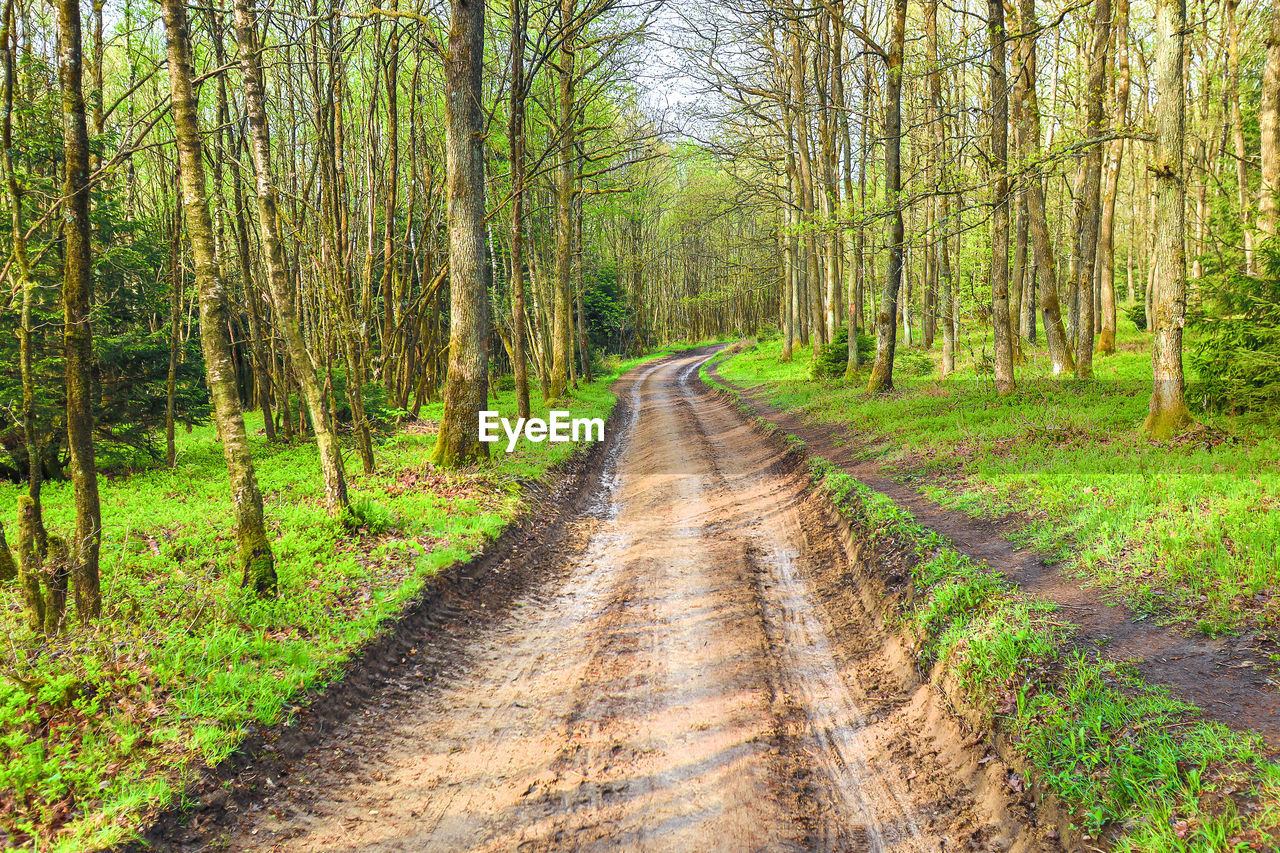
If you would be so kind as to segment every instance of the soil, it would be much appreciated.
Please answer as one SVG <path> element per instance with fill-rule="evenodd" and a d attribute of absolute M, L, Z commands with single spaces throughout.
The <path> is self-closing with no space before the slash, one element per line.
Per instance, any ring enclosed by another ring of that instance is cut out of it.
<path fill-rule="evenodd" d="M 531 521 L 457 576 L 444 579 L 387 640 L 364 655 L 341 686 L 315 700 L 294 728 L 273 732 L 207 780 L 196 811 L 163 820 L 148 839 L 155 848 L 300 851 L 409 850 L 610 850 L 1057 851 L 1063 849 L 1047 811 L 981 736 L 973 738 L 886 630 L 874 596 L 854 583 L 849 541 L 809 482 L 800 459 L 761 437 L 741 414 L 695 378 L 710 349 L 703 349 L 640 367 L 622 379 L 608 440 L 547 504 L 561 507 L 551 518 Z"/>
<path fill-rule="evenodd" d="M 1066 618 L 1078 626 L 1080 641 L 1099 645 L 1105 656 L 1134 664 L 1147 682 L 1167 687 L 1171 694 L 1203 709 L 1204 716 L 1234 729 L 1258 733 L 1273 751 L 1280 751 L 1280 693 L 1270 675 L 1274 644 L 1253 636 L 1212 638 L 1186 635 L 1173 628 L 1137 618 L 1127 607 L 1106 601 L 1099 590 L 1087 587 L 1033 550 L 1018 546 L 1008 539 L 1026 521 L 1016 515 L 998 519 L 977 519 L 940 506 L 919 491 L 920 481 L 901 483 L 879 462 L 858 457 L 858 449 L 878 440 L 878 436 L 860 434 L 853 428 L 810 423 L 797 414 L 770 405 L 761 394 L 726 381 L 712 368 L 717 380 L 733 388 L 759 416 L 805 442 L 808 452 L 825 458 L 867 486 L 887 496 L 910 511 L 919 523 L 949 538 L 960 552 L 985 563 L 1017 584 L 1023 593 L 1058 605 Z"/>

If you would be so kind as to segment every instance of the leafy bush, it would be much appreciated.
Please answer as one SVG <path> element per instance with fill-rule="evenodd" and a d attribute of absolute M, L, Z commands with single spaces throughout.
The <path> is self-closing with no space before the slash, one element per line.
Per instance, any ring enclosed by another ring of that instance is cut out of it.
<path fill-rule="evenodd" d="M 1280 245 L 1272 244 L 1265 252 L 1267 271 L 1265 277 L 1253 278 L 1231 271 L 1221 271 L 1202 280 L 1205 296 L 1203 304 L 1191 317 L 1191 325 L 1201 333 L 1190 358 L 1200 378 L 1197 388 L 1205 409 L 1235 413 L 1248 412 L 1260 413 L 1270 419 L 1280 415 Z"/>
<path fill-rule="evenodd" d="M 837 333 L 832 343 L 822 346 L 811 364 L 811 376 L 816 379 L 842 376 L 846 372 L 848 364 L 848 328 L 841 328 Z M 858 351 L 858 366 L 868 364 L 873 357 L 875 345 L 873 338 L 860 332 L 857 339 Z"/>
<path fill-rule="evenodd" d="M 380 535 L 394 529 L 396 520 L 394 514 L 387 508 L 370 498 L 361 498 L 351 502 L 345 522 L 347 527 L 352 530 L 363 530 L 375 535 Z"/>
<path fill-rule="evenodd" d="M 1147 328 L 1147 320 L 1146 307 L 1144 302 L 1136 302 L 1136 303 L 1123 309 L 1124 314 L 1134 325 L 1138 331 L 1145 331 Z"/>

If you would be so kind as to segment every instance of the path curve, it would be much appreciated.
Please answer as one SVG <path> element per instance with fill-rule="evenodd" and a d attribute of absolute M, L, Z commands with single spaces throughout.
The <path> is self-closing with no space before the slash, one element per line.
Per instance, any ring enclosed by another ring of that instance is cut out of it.
<path fill-rule="evenodd" d="M 788 468 L 740 414 L 701 385 L 695 374 L 711 351 L 703 350 L 643 366 L 618 383 L 624 416 L 616 420 L 612 454 L 590 504 L 540 583 L 518 597 L 508 612 L 461 641 L 443 676 L 391 711 L 357 717 L 305 754 L 216 841 L 225 850 L 351 851 L 434 850 L 854 850 L 858 851 L 1057 850 L 1051 833 L 1037 827 L 1026 796 L 1002 795 L 998 782 L 977 794 L 965 785 L 984 775 L 1000 781 L 1008 771 L 960 739 L 928 693 L 887 656 L 872 625 L 857 626 L 853 609 L 832 612 L 831 589 L 815 590 L 815 578 L 838 574 L 846 555 L 815 509 L 805 476 Z"/>

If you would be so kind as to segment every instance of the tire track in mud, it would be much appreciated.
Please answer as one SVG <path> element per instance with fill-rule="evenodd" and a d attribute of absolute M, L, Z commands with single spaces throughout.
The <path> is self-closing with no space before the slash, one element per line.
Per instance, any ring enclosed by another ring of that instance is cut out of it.
<path fill-rule="evenodd" d="M 618 386 L 627 399 L 597 491 L 543 581 L 519 596 L 508 614 L 461 641 L 446 674 L 374 728 L 351 733 L 360 759 L 339 765 L 313 753 L 218 842 L 226 850 L 855 850 L 860 851 L 1053 850 L 1025 819 L 1027 809 L 988 791 L 976 798 L 942 764 L 977 766 L 982 755 L 953 742 L 956 730 L 928 722 L 934 705 L 885 653 L 876 629 L 849 605 L 856 593 L 814 589 L 813 581 L 842 570 L 845 551 L 813 506 L 807 482 L 737 413 L 696 381 L 706 350 L 646 366 Z"/>

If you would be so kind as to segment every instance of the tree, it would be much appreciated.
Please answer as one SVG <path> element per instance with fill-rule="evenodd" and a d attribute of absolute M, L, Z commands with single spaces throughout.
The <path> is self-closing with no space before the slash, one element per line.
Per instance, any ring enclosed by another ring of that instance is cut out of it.
<path fill-rule="evenodd" d="M 525 135 L 525 104 L 527 85 L 524 58 L 526 43 L 527 9 L 525 0 L 511 0 L 511 82 L 509 127 L 512 197 L 510 246 L 511 266 L 512 361 L 519 418 L 528 418 L 530 414 L 529 386 L 527 373 L 524 262 L 524 201 L 526 174 Z"/>
<path fill-rule="evenodd" d="M 479 442 L 479 413 L 485 403 L 488 386 L 488 298 L 484 168 L 484 111 L 482 107 L 481 71 L 483 66 L 484 0 L 453 0 L 451 7 L 448 52 L 444 62 L 446 77 L 446 151 L 450 284 L 450 335 L 448 368 L 440 430 L 432 455 L 433 464 L 450 468 L 487 456 L 489 445 Z"/>
<path fill-rule="evenodd" d="M 901 198 L 902 88 L 902 70 L 904 53 L 907 5 L 906 0 L 894 0 L 888 51 L 879 51 L 886 67 L 885 124 L 885 204 L 889 211 L 887 219 L 889 256 L 876 322 L 876 351 L 867 386 L 870 393 L 893 390 L 893 368 L 896 343 L 898 304 L 898 293 L 902 281 L 905 237 Z"/>
<path fill-rule="evenodd" d="M 235 25 L 249 127 L 249 149 L 252 161 L 260 231 L 269 287 L 275 311 L 275 320 L 281 331 L 311 418 L 325 487 L 326 502 L 331 514 L 340 515 L 348 509 L 348 495 L 341 448 L 334 430 L 332 414 L 301 329 L 284 247 L 280 232 L 278 205 L 271 167 L 270 135 L 259 55 L 256 22 L 246 0 L 234 0 Z M 349 393 L 360 393 L 358 387 Z"/>
<path fill-rule="evenodd" d="M 1184 72 L 1186 15 L 1185 0 L 1156 0 L 1157 45 L 1155 67 L 1157 106 L 1155 113 L 1155 150 L 1151 168 L 1156 180 L 1156 225 L 1154 239 L 1155 285 L 1153 296 L 1153 389 L 1143 430 L 1155 438 L 1166 438 L 1184 428 L 1191 420 L 1186 403 L 1182 353 L 1186 306 L 1185 209 L 1185 101 Z"/>
<path fill-rule="evenodd" d="M 1005 45 L 1006 37 L 1003 0 L 988 0 L 988 30 L 991 50 L 990 81 L 990 95 L 992 107 L 991 138 L 991 160 L 995 179 L 992 218 L 992 259 L 991 264 L 994 379 L 998 395 L 1005 396 L 1014 391 L 1013 350 L 1009 303 L 1009 187 L 1007 171 L 1008 96 L 1005 63 Z"/>
<path fill-rule="evenodd" d="M 1280 191 L 1280 4 L 1272 2 L 1271 7 L 1271 17 L 1265 41 L 1266 53 L 1259 121 L 1260 129 L 1260 141 L 1261 179 L 1259 193 L 1258 231 L 1266 239 L 1275 238 L 1277 231 L 1277 195 Z"/>
<path fill-rule="evenodd" d="M 248 444 L 228 333 L 228 296 L 218 260 L 204 170 L 204 162 L 193 79 L 189 24 L 184 0 L 163 0 L 161 6 L 166 38 L 173 120 L 178 149 L 184 213 L 191 245 L 200 307 L 200 334 L 214 406 L 214 415 L 230 479 L 242 584 L 258 596 L 274 597 L 277 583 L 273 554 L 266 533 L 262 498 Z"/>
<path fill-rule="evenodd" d="M 1099 231 L 1103 145 L 1101 138 L 1103 133 L 1107 56 L 1111 22 L 1111 0 L 1094 0 L 1093 33 L 1086 98 L 1086 123 L 1085 134 L 1088 145 L 1083 164 L 1084 173 L 1080 202 L 1081 217 L 1078 223 L 1077 244 L 1076 285 L 1079 302 L 1079 321 L 1076 325 L 1076 340 L 1075 355 L 1077 376 L 1081 379 L 1092 379 L 1096 320 L 1095 313 L 1094 288 Z"/>
<path fill-rule="evenodd" d="M 1057 286 L 1057 269 L 1048 227 L 1044 188 L 1040 174 L 1033 170 L 1024 178 L 1022 185 L 1028 206 L 1028 222 L 1035 259 L 1036 272 L 1040 282 L 1040 306 L 1044 316 L 1045 333 L 1052 373 L 1056 376 L 1075 368 L 1067 344 L 1066 332 L 1063 324 Z M 1040 113 L 1036 89 L 1036 40 L 1039 33 L 1034 0 L 1020 0 L 1019 74 L 1015 84 L 1015 97 L 1019 99 L 1020 137 L 1024 156 L 1034 162 L 1040 155 L 1041 136 Z"/>
<path fill-rule="evenodd" d="M 89 146 L 82 83 L 81 15 L 78 0 L 59 0 L 60 73 L 64 122 L 63 225 L 65 234 L 63 287 L 67 430 L 76 508 L 76 530 L 70 554 L 77 615 L 85 623 L 101 615 L 99 565 L 102 525 L 93 437 L 93 338 L 91 320 L 93 293 L 91 248 Z"/>
<path fill-rule="evenodd" d="M 1101 354 L 1115 353 L 1117 321 L 1115 288 L 1114 248 L 1115 212 L 1119 191 L 1125 139 L 1123 132 L 1118 132 L 1108 145 L 1105 186 L 1102 196 L 1102 209 L 1099 229 L 1095 286 L 1098 290 L 1101 313 L 1098 349 Z M 1114 35 L 1116 50 L 1116 91 L 1113 102 L 1113 124 L 1119 129 L 1126 124 L 1130 88 L 1129 41 L 1129 0 L 1115 0 Z"/>

